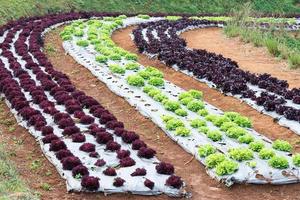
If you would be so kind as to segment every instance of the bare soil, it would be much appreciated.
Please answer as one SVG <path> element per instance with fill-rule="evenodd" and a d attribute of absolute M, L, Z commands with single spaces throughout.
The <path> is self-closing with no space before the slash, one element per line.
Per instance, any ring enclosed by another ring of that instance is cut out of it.
<path fill-rule="evenodd" d="M 300 184 L 295 184 L 282 186 L 266 185 L 235 185 L 231 188 L 227 188 L 222 184 L 218 183 L 210 178 L 206 173 L 204 167 L 189 154 L 168 138 L 160 128 L 140 114 L 123 99 L 114 94 L 85 68 L 74 61 L 73 58 L 65 54 L 59 34 L 59 28 L 47 34 L 45 40 L 45 47 L 54 47 L 54 51 L 46 51 L 48 57 L 56 69 L 67 74 L 76 87 L 97 99 L 102 105 L 110 110 L 119 120 L 124 122 L 126 128 L 133 130 L 140 134 L 143 140 L 157 151 L 158 158 L 175 164 L 176 174 L 182 177 L 188 185 L 187 190 L 193 193 L 193 199 L 201 200 L 212 199 L 221 199 L 228 200 L 235 199 L 250 200 L 254 199 L 263 200 L 287 199 L 290 200 L 299 199 Z M 102 194 L 85 194 L 67 193 L 64 181 L 43 155 L 39 146 L 34 139 L 26 130 L 18 126 L 16 130 L 12 132 L 5 126 L 1 124 L 0 129 L 4 132 L 0 135 L 0 139 L 7 142 L 16 155 L 12 158 L 25 181 L 29 184 L 30 188 L 38 191 L 43 199 L 99 199 L 104 198 L 109 200 L 126 199 L 171 199 L 164 195 L 153 197 L 146 197 L 127 194 L 117 194 L 106 197 Z M 273 122 L 272 118 L 266 116 L 259 113 L 247 105 L 231 97 L 227 97 L 199 82 L 162 64 L 157 60 L 150 60 L 144 55 L 138 53 L 136 48 L 129 36 L 133 27 L 130 27 L 113 33 L 113 40 L 121 47 L 127 50 L 138 54 L 140 63 L 157 67 L 164 72 L 167 79 L 185 89 L 198 89 L 203 91 L 205 96 L 205 100 L 225 111 L 236 111 L 251 118 L 255 129 L 272 139 L 280 138 L 285 139 L 294 144 L 297 152 L 300 148 L 297 144 L 300 140 L 299 136 Z M 42 161 L 42 166 L 36 170 L 29 169 L 32 161 L 38 159 Z M 41 183 L 48 182 L 51 186 L 51 191 L 45 191 L 40 188 Z M 198 38 L 188 45 L 195 45 L 198 43 L 203 43 L 202 38 Z M 8 108 L 3 105 L 3 113 L 11 118 Z M 15 144 L 15 138 L 20 138 L 23 140 L 22 144 Z M 192 34 L 191 38 L 187 37 L 188 41 L 192 41 Z M 197 31 L 195 31 L 193 36 L 197 36 Z M 46 175 L 49 170 L 51 174 Z M 216 40 L 215 37 L 212 42 Z"/>
<path fill-rule="evenodd" d="M 300 87 L 300 69 L 296 70 L 289 69 L 286 61 L 275 58 L 268 53 L 267 49 L 263 47 L 257 48 L 253 44 L 249 43 L 245 43 L 241 41 L 239 37 L 234 38 L 230 38 L 226 37 L 221 28 L 206 28 L 204 29 L 200 29 L 184 32 L 181 36 L 186 40 L 189 47 L 199 49 L 205 49 L 208 51 L 217 53 L 237 61 L 239 65 L 242 69 L 261 74 L 264 73 L 268 73 L 275 77 L 283 80 L 287 80 L 291 88 L 295 87 L 298 88 Z"/>

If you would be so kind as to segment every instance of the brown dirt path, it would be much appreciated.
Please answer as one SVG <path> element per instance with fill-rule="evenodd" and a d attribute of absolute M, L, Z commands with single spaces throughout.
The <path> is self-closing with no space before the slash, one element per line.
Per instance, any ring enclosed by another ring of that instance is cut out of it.
<path fill-rule="evenodd" d="M 246 43 L 242 42 L 239 38 L 229 38 L 225 36 L 220 28 L 206 28 L 204 29 L 197 29 L 185 32 L 180 36 L 186 40 L 189 47 L 199 49 L 205 49 L 210 52 L 214 52 L 237 61 L 239 65 L 242 69 L 261 74 L 264 73 L 268 73 L 283 80 L 287 80 L 291 88 L 295 87 L 300 88 L 300 69 L 296 70 L 292 70 L 288 68 L 287 62 L 274 57 L 268 53 L 267 49 L 263 47 L 254 47 L 254 45 L 250 43 Z"/>

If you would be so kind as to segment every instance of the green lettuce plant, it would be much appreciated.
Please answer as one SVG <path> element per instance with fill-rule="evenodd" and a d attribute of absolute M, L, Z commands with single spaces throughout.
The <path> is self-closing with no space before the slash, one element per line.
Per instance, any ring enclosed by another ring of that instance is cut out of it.
<path fill-rule="evenodd" d="M 209 114 L 207 110 L 205 108 L 198 110 L 198 112 L 197 113 L 201 116 L 205 117 L 206 116 Z"/>
<path fill-rule="evenodd" d="M 122 56 L 120 54 L 114 53 L 110 55 L 109 54 L 109 59 L 115 61 L 121 60 L 122 58 Z"/>
<path fill-rule="evenodd" d="M 125 68 L 116 64 L 111 64 L 110 66 L 109 64 L 109 69 L 114 73 L 121 74 L 125 74 L 126 70 Z"/>
<path fill-rule="evenodd" d="M 144 86 L 145 82 L 144 84 L 144 80 L 141 76 L 137 75 L 129 75 L 126 79 L 128 84 L 130 85 L 139 87 Z"/>
<path fill-rule="evenodd" d="M 78 29 L 74 31 L 74 36 L 78 37 L 82 37 L 84 35 L 84 31 L 82 29 Z"/>
<path fill-rule="evenodd" d="M 211 139 L 211 140 L 215 142 L 218 141 L 222 140 L 222 133 L 220 131 L 216 130 L 209 130 L 207 133 L 207 137 Z"/>
<path fill-rule="evenodd" d="M 273 158 L 271 157 L 275 156 L 275 153 L 272 149 L 264 148 L 260 150 L 259 155 L 260 158 L 263 159 L 267 160 L 268 159 Z"/>
<path fill-rule="evenodd" d="M 186 106 L 188 103 L 194 100 L 194 98 L 190 96 L 191 97 L 186 97 L 179 100 L 180 102 L 181 103 Z"/>
<path fill-rule="evenodd" d="M 166 126 L 167 130 L 172 130 L 170 131 L 176 130 L 176 128 L 180 127 L 184 127 L 184 124 L 181 120 L 174 118 L 172 119 L 171 119 L 166 122 Z"/>
<path fill-rule="evenodd" d="M 233 127 L 237 127 L 237 124 L 233 122 L 229 121 L 231 122 L 226 122 L 222 123 L 221 128 L 220 126 L 220 130 L 225 131 L 226 132 L 229 128 Z"/>
<path fill-rule="evenodd" d="M 125 66 L 126 70 L 138 70 L 140 65 L 138 63 L 130 62 L 131 63 L 127 63 Z"/>
<path fill-rule="evenodd" d="M 167 100 L 164 104 L 164 106 L 166 110 L 173 111 L 173 112 L 178 109 L 180 108 L 180 103 L 176 101 L 171 100 Z"/>
<path fill-rule="evenodd" d="M 205 119 L 208 121 L 213 122 L 218 116 L 219 115 L 209 114 L 205 116 Z"/>
<path fill-rule="evenodd" d="M 300 155 L 298 152 L 296 155 L 295 153 L 292 157 L 293 164 L 298 167 L 300 166 Z"/>
<path fill-rule="evenodd" d="M 175 131 L 177 136 L 181 136 L 185 137 L 190 135 L 190 130 L 182 126 L 178 127 L 177 127 Z"/>
<path fill-rule="evenodd" d="M 197 99 L 202 99 L 203 95 L 203 92 L 198 90 L 192 89 L 187 92 L 194 98 Z"/>
<path fill-rule="evenodd" d="M 194 119 L 190 121 L 190 125 L 194 128 L 198 128 L 202 126 L 206 126 L 206 122 L 204 120 L 198 119 Z"/>
<path fill-rule="evenodd" d="M 151 77 L 148 82 L 148 84 L 155 86 L 163 86 L 164 84 L 164 80 L 162 78 L 158 77 Z"/>
<path fill-rule="evenodd" d="M 226 159 L 225 155 L 221 153 L 215 153 L 208 155 L 205 160 L 205 163 L 208 168 L 214 168 L 220 163 Z"/>
<path fill-rule="evenodd" d="M 279 169 L 285 169 L 289 167 L 289 163 L 287 159 L 283 156 L 273 156 L 268 162 L 268 164 L 274 168 Z"/>
<path fill-rule="evenodd" d="M 219 116 L 215 118 L 213 122 L 213 124 L 219 127 L 223 124 L 223 123 L 228 122 L 231 120 L 225 116 Z"/>
<path fill-rule="evenodd" d="M 126 55 L 125 53 L 125 58 L 126 60 L 130 60 L 137 61 L 138 57 L 136 54 L 128 53 Z"/>
<path fill-rule="evenodd" d="M 163 121 L 164 122 L 166 123 L 167 122 L 172 119 L 174 119 L 174 117 L 170 115 L 162 115 L 161 118 Z"/>
<path fill-rule="evenodd" d="M 230 175 L 236 172 L 237 171 L 239 166 L 238 163 L 229 159 L 225 159 L 225 160 L 221 162 L 218 164 L 217 165 L 215 169 L 217 175 L 219 176 Z"/>
<path fill-rule="evenodd" d="M 151 78 L 149 77 L 154 77 L 163 78 L 163 73 L 161 72 L 157 69 L 153 67 L 149 67 L 151 66 L 148 67 L 145 69 L 138 72 L 139 75 L 143 77 L 143 78 L 147 80 Z"/>
<path fill-rule="evenodd" d="M 238 161 L 251 160 L 253 159 L 254 155 L 253 156 L 253 151 L 250 149 L 242 147 L 238 147 L 240 148 L 234 148 L 229 150 L 229 154 L 230 158 L 231 158 Z"/>
<path fill-rule="evenodd" d="M 276 140 L 275 140 L 272 145 L 273 148 L 277 150 L 288 152 L 290 152 L 292 150 L 292 146 L 289 142 L 282 140 L 278 140 L 280 139 Z"/>
<path fill-rule="evenodd" d="M 229 118 L 229 119 L 237 124 L 242 127 L 250 127 L 248 128 L 252 127 L 252 123 L 250 119 L 246 117 L 240 115 L 239 113 L 235 112 L 225 112 L 224 115 Z"/>
<path fill-rule="evenodd" d="M 154 100 L 160 102 L 161 102 L 165 99 L 167 99 L 169 98 L 165 95 L 161 93 L 157 94 L 154 96 L 153 97 Z"/>
<path fill-rule="evenodd" d="M 250 149 L 256 152 L 260 152 L 262 148 L 263 150 L 264 146 L 264 143 L 261 141 L 254 141 L 250 143 L 249 146 Z"/>
<path fill-rule="evenodd" d="M 252 137 L 250 134 L 246 134 L 244 135 L 243 135 L 239 137 L 238 136 L 238 140 L 241 144 L 242 143 L 248 144 L 254 141 L 253 135 Z"/>
<path fill-rule="evenodd" d="M 90 43 L 86 40 L 78 40 L 76 43 L 77 45 L 83 47 L 87 47 L 89 44 Z"/>
<path fill-rule="evenodd" d="M 177 116 L 182 116 L 183 117 L 188 115 L 187 111 L 183 109 L 179 108 L 180 109 L 175 110 L 175 114 L 179 115 Z"/>
<path fill-rule="evenodd" d="M 216 152 L 216 148 L 214 147 L 210 144 L 206 144 L 201 146 L 198 148 L 198 153 L 200 157 L 206 157 Z"/>
<path fill-rule="evenodd" d="M 187 104 L 187 108 L 192 111 L 194 112 L 198 112 L 197 111 L 204 108 L 204 103 L 200 100 L 194 100 L 192 101 Z"/>
<path fill-rule="evenodd" d="M 162 93 L 159 89 L 155 88 L 153 89 L 151 89 L 148 93 L 149 96 L 153 98 L 157 95 L 163 94 Z M 162 101 L 163 103 L 163 100 Z"/>
<path fill-rule="evenodd" d="M 181 100 L 188 97 L 190 98 L 194 98 L 193 97 L 190 93 L 186 92 L 183 92 L 179 94 L 178 99 Z"/>
<path fill-rule="evenodd" d="M 245 135 L 246 133 L 247 135 L 247 131 L 244 129 L 240 127 L 232 127 L 230 128 L 225 132 L 228 137 L 237 139 L 238 138 L 241 136 Z"/>
<path fill-rule="evenodd" d="M 157 89 L 154 87 L 149 85 L 145 85 L 147 86 L 143 87 L 143 92 L 147 93 L 147 94 L 152 90 Z"/>
<path fill-rule="evenodd" d="M 202 133 L 207 134 L 207 133 L 209 130 L 210 129 L 206 126 L 201 126 L 203 127 L 200 127 L 199 126 L 198 131 Z"/>

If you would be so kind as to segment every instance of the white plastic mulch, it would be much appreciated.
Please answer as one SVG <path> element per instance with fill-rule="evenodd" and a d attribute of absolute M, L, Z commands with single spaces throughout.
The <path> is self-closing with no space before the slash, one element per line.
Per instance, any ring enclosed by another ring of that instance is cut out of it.
<path fill-rule="evenodd" d="M 197 151 L 197 146 L 209 143 L 215 146 L 220 151 L 226 153 L 229 148 L 248 146 L 239 143 L 223 135 L 223 140 L 220 142 L 213 142 L 204 135 L 200 134 L 194 129 L 192 129 L 191 136 L 187 137 L 175 136 L 174 132 L 166 130 L 165 125 L 161 119 L 161 115 L 166 114 L 173 114 L 170 112 L 165 110 L 162 105 L 158 103 L 148 96 L 139 88 L 128 85 L 125 79 L 129 74 L 134 73 L 127 70 L 125 75 L 116 75 L 111 73 L 108 67 L 104 64 L 100 64 L 95 61 L 96 52 L 91 46 L 84 48 L 76 45 L 77 38 L 72 40 L 63 42 L 63 46 L 67 53 L 73 57 L 77 62 L 88 69 L 113 92 L 127 100 L 129 104 L 133 106 L 143 115 L 149 118 L 157 125 L 173 140 L 188 152 L 192 154 L 204 165 L 204 159 L 198 156 Z M 285 155 L 289 161 L 290 166 L 288 169 L 282 170 L 275 169 L 269 166 L 267 161 L 259 159 L 257 154 L 255 153 L 255 160 L 257 163 L 257 167 L 253 169 L 246 164 L 246 162 L 240 162 L 238 171 L 232 175 L 220 177 L 216 175 L 214 170 L 207 170 L 208 174 L 218 180 L 223 181 L 228 185 L 235 183 L 248 183 L 263 184 L 267 183 L 278 184 L 285 184 L 298 182 L 300 177 L 299 172 L 299 168 L 293 167 L 291 157 L 285 153 L 274 150 L 277 155 Z M 163 91 L 171 99 L 175 100 L 178 94 L 184 91 L 183 89 L 165 80 L 165 84 Z M 247 129 L 250 134 L 257 139 L 261 139 L 265 142 L 265 146 L 271 148 L 271 141 L 267 138 L 254 131 L 253 129 Z M 124 20 L 124 27 L 130 25 L 139 23 L 146 20 L 136 18 L 129 18 Z M 207 103 L 205 103 L 205 108 L 212 114 L 222 114 L 222 111 Z M 199 118 L 199 116 L 189 111 L 188 112 L 189 119 Z M 128 61 L 123 60 L 119 62 L 109 61 L 109 63 L 124 64 Z M 188 118 L 180 118 L 188 128 Z M 216 129 L 216 127 L 212 124 L 208 124 L 210 129 Z M 156 20 L 154 17 L 149 20 Z"/>

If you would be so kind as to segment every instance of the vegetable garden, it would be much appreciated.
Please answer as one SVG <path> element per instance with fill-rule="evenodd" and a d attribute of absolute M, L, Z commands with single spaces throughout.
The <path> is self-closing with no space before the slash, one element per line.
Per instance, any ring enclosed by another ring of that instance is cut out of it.
<path fill-rule="evenodd" d="M 250 118 L 234 111 L 225 111 L 204 100 L 206 93 L 196 89 L 185 89 L 166 78 L 166 74 L 155 66 L 144 65 L 139 60 L 139 55 L 119 47 L 110 37 L 113 33 L 126 27 L 134 26 L 131 38 L 140 54 L 144 54 L 150 59 L 157 59 L 165 65 L 188 77 L 206 85 L 222 94 L 236 98 L 247 104 L 259 112 L 274 119 L 274 124 L 290 129 L 295 135 L 300 135 L 300 88 L 289 88 L 288 80 L 282 80 L 268 73 L 256 74 L 242 69 L 236 61 L 203 49 L 191 49 L 180 35 L 184 31 L 214 27 L 225 27 L 230 17 L 217 17 L 149 15 L 124 15 L 92 12 L 88 13 L 72 13 L 54 14 L 41 17 L 22 18 L 8 23 L 0 28 L 0 93 L 19 125 L 25 128 L 36 140 L 45 156 L 66 182 L 67 191 L 87 193 L 101 192 L 106 194 L 119 193 L 130 193 L 136 195 L 156 195 L 163 194 L 173 197 L 195 197 L 186 178 L 177 173 L 177 166 L 161 158 L 161 149 L 153 148 L 135 129 L 139 124 L 130 129 L 111 112 L 110 108 L 76 86 L 71 74 L 60 71 L 47 57 L 44 38 L 58 28 L 62 47 L 67 55 L 90 73 L 117 97 L 121 97 L 140 114 L 164 132 L 165 136 L 193 158 L 212 180 L 226 186 L 251 184 L 278 185 L 298 183 L 300 179 L 300 155 L 285 138 L 277 139 L 267 137 L 265 133 L 257 130 Z M 246 26 L 267 29 L 271 26 L 289 31 L 298 31 L 300 26 L 296 18 L 249 18 Z M 131 113 L 122 112 L 125 116 Z M 158 130 L 147 130 L 153 132 Z"/>

